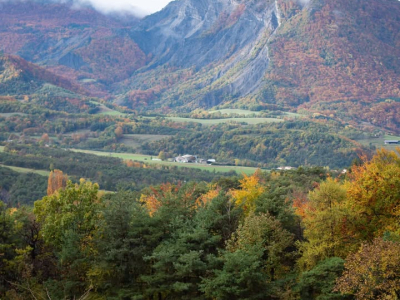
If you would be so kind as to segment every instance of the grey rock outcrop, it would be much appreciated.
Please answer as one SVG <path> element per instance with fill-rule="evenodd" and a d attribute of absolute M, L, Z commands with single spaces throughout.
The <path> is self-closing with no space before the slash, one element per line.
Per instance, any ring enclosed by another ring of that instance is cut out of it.
<path fill-rule="evenodd" d="M 131 36 L 145 52 L 154 56 L 153 60 L 145 70 L 165 64 L 182 68 L 188 68 L 193 67 L 197 70 L 217 67 L 218 71 L 211 79 L 203 83 L 202 88 L 215 86 L 195 99 L 199 106 L 208 107 L 218 104 L 225 97 L 242 97 L 258 91 L 269 65 L 269 42 L 280 25 L 280 13 L 277 1 L 269 0 L 240 1 L 234 0 L 179 0 L 171 3 L 163 10 L 142 20 L 138 26 L 132 30 Z M 220 84 L 213 84 L 218 81 L 224 82 Z"/>

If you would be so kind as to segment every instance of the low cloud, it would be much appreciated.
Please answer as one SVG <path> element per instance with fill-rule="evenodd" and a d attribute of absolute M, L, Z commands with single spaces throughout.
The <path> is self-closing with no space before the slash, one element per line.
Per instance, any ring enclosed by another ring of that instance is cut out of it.
<path fill-rule="evenodd" d="M 124 13 L 131 13 L 142 16 L 150 14 L 160 10 L 168 4 L 172 0 L 0 0 L 0 2 L 26 2 L 28 1 L 43 2 L 72 3 L 74 7 L 86 6 L 90 5 L 97 10 L 103 13 L 113 13 L 117 12 Z"/>
<path fill-rule="evenodd" d="M 308 4 L 311 0 L 297 0 L 298 2 L 299 3 L 304 6 Z"/>

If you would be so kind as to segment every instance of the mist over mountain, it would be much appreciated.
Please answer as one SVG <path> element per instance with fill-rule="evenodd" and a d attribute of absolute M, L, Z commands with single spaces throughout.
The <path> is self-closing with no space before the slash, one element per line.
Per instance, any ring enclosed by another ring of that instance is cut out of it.
<path fill-rule="evenodd" d="M 134 0 L 117 0 L 113 1 L 101 0 L 0 0 L 0 6 L 2 2 L 3 3 L 18 3 L 34 2 L 44 4 L 55 4 L 55 3 L 72 5 L 70 7 L 77 9 L 90 7 L 100 12 L 105 14 L 116 13 L 124 15 L 125 14 L 129 14 L 134 15 L 138 17 L 143 17 L 157 11 L 162 9 L 171 0 L 157 0 L 149 2 L 150 1 Z"/>

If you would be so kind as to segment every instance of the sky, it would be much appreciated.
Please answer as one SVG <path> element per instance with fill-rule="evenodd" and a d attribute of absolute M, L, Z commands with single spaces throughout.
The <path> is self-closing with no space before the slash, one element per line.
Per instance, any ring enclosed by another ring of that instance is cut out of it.
<path fill-rule="evenodd" d="M 172 0 L 74 0 L 75 3 L 81 4 L 85 4 L 89 3 L 95 8 L 100 11 L 104 12 L 121 11 L 129 11 L 137 13 L 144 15 L 150 14 L 160 10 L 166 6 Z"/>

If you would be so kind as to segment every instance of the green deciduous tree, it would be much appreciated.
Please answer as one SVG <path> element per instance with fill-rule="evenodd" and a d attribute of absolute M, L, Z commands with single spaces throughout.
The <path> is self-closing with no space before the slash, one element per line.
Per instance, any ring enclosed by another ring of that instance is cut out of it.
<path fill-rule="evenodd" d="M 90 268 L 91 262 L 93 258 L 93 238 L 97 230 L 98 222 L 101 218 L 101 211 L 102 203 L 98 193 L 98 185 L 81 180 L 79 184 L 74 184 L 70 181 L 68 181 L 66 188 L 53 195 L 44 197 L 42 200 L 35 202 L 34 212 L 38 221 L 42 225 L 41 235 L 46 244 L 51 247 L 54 254 L 58 259 L 62 277 L 63 288 L 54 288 L 54 290 L 64 292 L 57 297 L 82 295 L 88 286 L 87 273 Z"/>

